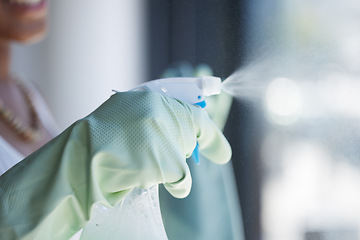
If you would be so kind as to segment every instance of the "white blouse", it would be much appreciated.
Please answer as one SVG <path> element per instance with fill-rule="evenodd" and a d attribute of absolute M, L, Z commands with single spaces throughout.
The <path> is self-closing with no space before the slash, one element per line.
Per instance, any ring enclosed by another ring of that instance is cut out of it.
<path fill-rule="evenodd" d="M 7 142 L 4 138 L 0 136 L 0 176 L 13 166 L 24 158 L 24 156 L 20 153 Z"/>

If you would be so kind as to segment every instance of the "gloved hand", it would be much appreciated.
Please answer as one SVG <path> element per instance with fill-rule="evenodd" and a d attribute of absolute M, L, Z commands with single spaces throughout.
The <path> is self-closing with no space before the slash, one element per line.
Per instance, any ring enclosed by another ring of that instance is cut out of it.
<path fill-rule="evenodd" d="M 231 148 L 222 134 L 209 119 L 205 111 L 195 106 L 191 106 L 154 92 L 127 92 L 115 94 L 101 106 L 88 116 L 76 122 L 56 138 L 18 164 L 0 177 L 0 239 L 67 239 L 84 226 L 90 217 L 92 205 L 97 202 L 114 206 L 134 187 L 148 188 L 161 182 L 174 197 L 182 198 L 187 196 L 191 188 L 191 178 L 186 158 L 190 156 L 198 140 L 200 153 L 212 161 L 220 164 L 228 162 L 231 156 Z"/>

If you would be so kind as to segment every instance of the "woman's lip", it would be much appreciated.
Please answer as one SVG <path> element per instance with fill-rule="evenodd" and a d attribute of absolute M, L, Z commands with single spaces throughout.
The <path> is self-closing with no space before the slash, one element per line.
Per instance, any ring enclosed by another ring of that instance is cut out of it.
<path fill-rule="evenodd" d="M 11 6 L 11 7 L 21 11 L 30 11 L 30 10 L 34 11 L 43 9 L 46 5 L 46 0 L 42 0 L 38 2 L 34 3 L 28 2 L 19 2 L 7 0 L 3 1 L 5 2 Z"/>

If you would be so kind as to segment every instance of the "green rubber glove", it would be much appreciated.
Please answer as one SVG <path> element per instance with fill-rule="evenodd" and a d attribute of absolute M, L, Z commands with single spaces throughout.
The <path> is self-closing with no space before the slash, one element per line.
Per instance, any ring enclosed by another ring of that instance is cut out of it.
<path fill-rule="evenodd" d="M 228 162 L 231 156 L 231 148 L 222 134 L 208 117 L 205 111 L 196 106 L 192 106 L 154 92 L 125 92 L 115 94 L 101 106 L 88 116 L 76 122 L 56 138 L 12 168 L 0 178 L 0 239 L 67 239 L 84 226 L 90 217 L 92 206 L 97 202 L 112 206 L 118 203 L 133 187 L 148 188 L 161 182 L 174 197 L 183 198 L 189 194 L 192 182 L 186 158 L 190 156 L 198 141 L 200 153 L 212 161 L 221 164 Z"/>

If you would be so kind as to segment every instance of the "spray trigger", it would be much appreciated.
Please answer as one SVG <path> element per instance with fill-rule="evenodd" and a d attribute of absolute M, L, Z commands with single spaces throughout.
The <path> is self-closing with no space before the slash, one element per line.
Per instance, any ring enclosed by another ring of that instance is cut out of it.
<path fill-rule="evenodd" d="M 200 102 L 199 102 L 194 105 L 197 105 L 201 107 L 201 108 L 205 108 L 206 106 L 206 104 L 205 100 Z"/>
<path fill-rule="evenodd" d="M 195 148 L 191 156 L 191 158 L 195 163 L 195 164 L 199 165 L 200 163 L 199 152 L 198 143 L 197 143 Z"/>
<path fill-rule="evenodd" d="M 199 147 L 198 143 L 197 143 L 195 148 L 193 152 L 191 157 L 192 159 L 195 163 L 195 164 L 199 165 L 200 164 L 199 151 Z M 206 106 L 206 102 L 204 99 L 203 101 L 196 103 L 193 105 L 197 105 L 201 107 L 201 108 L 205 108 Z"/>

